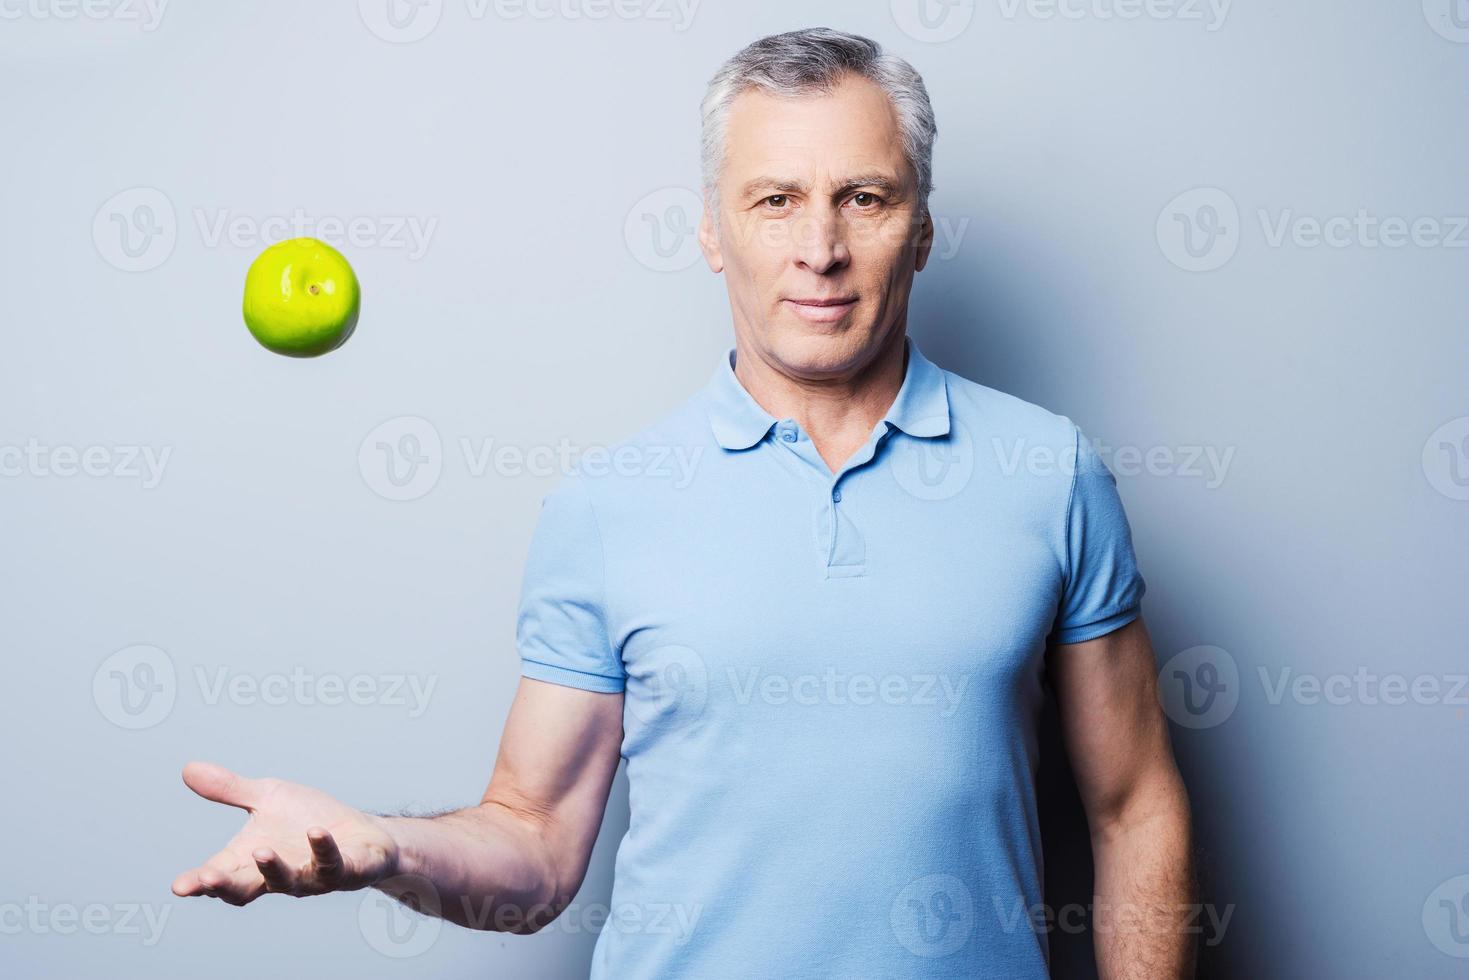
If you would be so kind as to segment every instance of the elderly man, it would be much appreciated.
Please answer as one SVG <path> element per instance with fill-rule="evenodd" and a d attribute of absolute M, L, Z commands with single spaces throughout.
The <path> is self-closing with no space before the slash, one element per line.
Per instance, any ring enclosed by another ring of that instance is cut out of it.
<path fill-rule="evenodd" d="M 934 236 L 928 204 L 935 123 L 923 82 L 911 66 L 863 37 L 818 28 L 761 39 L 737 54 L 713 78 L 702 106 L 705 213 L 698 234 L 709 265 L 727 284 L 735 338 L 700 391 L 613 451 L 634 464 L 678 451 L 697 461 L 688 480 L 670 481 L 659 466 L 582 467 L 545 497 L 525 573 L 516 633 L 523 674 L 482 803 L 427 819 L 368 815 L 307 787 L 191 762 L 183 778 L 201 796 L 248 810 L 248 823 L 220 853 L 176 878 L 174 892 L 245 904 L 268 892 L 304 895 L 372 886 L 467 926 L 525 933 L 544 927 L 579 892 L 619 758 L 627 759 L 632 822 L 618 849 L 610 916 L 596 943 L 594 978 L 1047 977 L 1049 961 L 1036 797 L 1037 715 L 1047 683 L 1054 686 L 1095 849 L 1098 964 L 1104 977 L 1177 978 L 1192 973 L 1189 809 L 1155 694 L 1154 658 L 1138 609 L 1144 589 L 1113 478 L 1072 421 L 937 367 L 907 335 L 909 289 Z"/>

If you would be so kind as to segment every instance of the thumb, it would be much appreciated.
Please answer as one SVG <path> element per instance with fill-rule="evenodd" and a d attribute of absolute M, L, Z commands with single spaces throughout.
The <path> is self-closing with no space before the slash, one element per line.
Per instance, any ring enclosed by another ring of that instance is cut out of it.
<path fill-rule="evenodd" d="M 257 780 L 239 775 L 217 764 L 192 760 L 183 768 L 182 777 L 186 785 L 198 795 L 208 800 L 249 810 L 253 808 L 260 794 Z"/>

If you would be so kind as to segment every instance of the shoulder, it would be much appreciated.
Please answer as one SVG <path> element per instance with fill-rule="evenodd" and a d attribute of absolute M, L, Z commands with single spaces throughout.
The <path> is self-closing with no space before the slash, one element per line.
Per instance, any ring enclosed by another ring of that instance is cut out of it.
<path fill-rule="evenodd" d="M 1074 451 L 1080 431 L 1071 418 L 1019 397 L 982 384 L 944 369 L 952 419 L 973 436 L 981 436 L 987 439 L 1022 440 L 1029 444 L 1053 447 L 1058 451 Z"/>

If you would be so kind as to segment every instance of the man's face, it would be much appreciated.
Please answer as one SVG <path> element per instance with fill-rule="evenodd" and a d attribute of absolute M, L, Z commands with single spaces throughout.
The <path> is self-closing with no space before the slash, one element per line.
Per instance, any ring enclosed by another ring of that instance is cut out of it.
<path fill-rule="evenodd" d="M 934 227 L 917 195 L 916 179 L 904 156 L 895 112 L 880 86 L 851 74 L 827 94 L 783 100 L 753 89 L 740 94 L 731 106 L 726 129 L 724 167 L 718 186 L 719 226 L 714 226 L 707 208 L 700 229 L 701 245 L 712 270 L 725 273 L 736 332 L 742 341 L 788 374 L 813 379 L 843 375 L 866 365 L 895 333 L 903 331 L 913 274 L 926 263 Z M 801 301 L 842 301 L 834 306 L 805 305 Z"/>

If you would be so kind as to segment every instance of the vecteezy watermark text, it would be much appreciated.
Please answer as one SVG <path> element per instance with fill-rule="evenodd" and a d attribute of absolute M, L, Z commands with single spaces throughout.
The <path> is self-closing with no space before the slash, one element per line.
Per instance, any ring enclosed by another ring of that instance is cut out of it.
<path fill-rule="evenodd" d="M 171 446 L 155 447 L 144 445 L 91 445 L 87 446 L 47 445 L 32 437 L 23 445 L 0 445 L 0 477 L 62 478 L 83 477 L 139 480 L 142 489 L 153 489 L 159 485 L 172 452 Z"/>
<path fill-rule="evenodd" d="M 0 902 L 0 935 L 71 935 L 80 932 L 96 936 L 114 936 L 137 937 L 143 946 L 152 947 L 159 942 L 172 909 L 170 904 L 155 905 L 150 903 L 93 903 L 49 902 L 36 895 L 29 895 L 22 901 Z"/>
<path fill-rule="evenodd" d="M 1021 17 L 1042 21 L 1056 20 L 1079 21 L 1131 21 L 1144 20 L 1190 22 L 1202 24 L 1206 32 L 1214 32 L 1223 27 L 1228 16 L 1233 0 L 996 0 L 1003 19 L 1015 20 Z"/>
<path fill-rule="evenodd" d="M 96 21 L 138 22 L 140 31 L 153 32 L 161 23 L 169 0 L 0 0 L 0 21 L 75 21 L 81 19 Z"/>
<path fill-rule="evenodd" d="M 1215 489 L 1222 485 L 1236 450 L 1235 446 L 1192 445 L 1112 446 L 1094 438 L 1089 440 L 1099 464 L 1104 465 L 1116 476 L 1143 475 L 1203 480 L 1206 489 Z M 1007 477 L 1023 471 L 1029 475 L 1071 474 L 1078 464 L 1075 452 L 1060 451 L 1047 444 L 1031 444 L 1024 438 L 1008 441 L 994 437 L 991 442 L 1001 473 Z"/>
<path fill-rule="evenodd" d="M 381 705 L 407 708 L 409 719 L 419 718 L 426 709 L 439 679 L 437 674 L 357 674 L 313 673 L 298 665 L 287 673 L 246 674 L 233 672 L 228 666 L 218 666 L 211 672 L 196 664 L 194 675 L 204 703 L 213 707 L 223 701 L 240 706 L 267 705 L 336 706 L 346 704 L 361 706 Z"/>
<path fill-rule="evenodd" d="M 458 920 L 475 929 L 514 933 L 551 930 L 571 935 L 598 934 L 606 928 L 625 935 L 657 937 L 659 941 L 681 946 L 690 940 L 703 913 L 703 904 L 663 902 L 570 903 L 559 909 L 548 903 L 525 904 L 495 896 L 476 898 L 457 896 Z M 389 878 L 364 894 L 358 909 L 359 930 L 369 946 L 382 955 L 400 959 L 421 955 L 433 947 L 441 933 L 447 903 L 428 878 L 407 873 Z"/>
<path fill-rule="evenodd" d="M 229 247 L 254 251 L 289 238 L 312 237 L 338 248 L 371 249 L 399 252 L 414 262 L 427 254 L 440 221 L 437 216 L 383 212 L 347 214 L 314 213 L 298 207 L 286 212 L 252 213 L 226 207 L 209 208 L 196 206 L 190 210 L 198 239 L 204 248 Z M 180 218 L 171 198 L 159 188 L 140 186 L 122 190 L 101 204 L 93 216 L 92 237 L 99 255 L 110 265 L 124 272 L 145 272 L 162 266 L 174 252 L 180 233 Z"/>
<path fill-rule="evenodd" d="M 830 666 L 820 673 L 811 672 L 796 674 L 766 671 L 752 667 L 741 671 L 727 668 L 727 679 L 737 704 L 746 705 L 757 699 L 764 704 L 810 706 L 872 705 L 937 707 L 941 717 L 950 717 L 955 713 L 971 680 L 968 674 L 955 677 L 945 674 L 918 673 L 910 674 L 874 674 L 842 671 Z"/>
<path fill-rule="evenodd" d="M 692 25 L 700 0 L 462 0 L 463 13 L 470 21 L 479 22 L 491 17 L 500 22 L 540 21 L 599 22 L 611 20 L 669 23 L 675 33 L 683 32 Z M 359 17 L 367 30 L 381 40 L 394 44 L 408 44 L 424 40 L 437 29 L 443 17 L 445 0 L 358 0 Z"/>
<path fill-rule="evenodd" d="M 426 713 L 440 675 L 386 672 L 361 672 L 350 674 L 314 671 L 298 665 L 287 671 L 244 673 L 222 664 L 209 668 L 195 664 L 191 672 L 199 701 L 210 708 L 225 704 L 248 708 L 292 705 L 310 708 L 365 707 L 404 708 L 409 719 L 417 719 Z M 136 730 L 154 727 L 169 717 L 184 687 L 171 655 L 156 646 L 141 644 L 120 649 L 104 659 L 93 674 L 92 687 L 93 701 L 104 718 L 121 728 Z"/>
<path fill-rule="evenodd" d="M 1405 248 L 1455 250 L 1469 248 L 1469 214 L 1379 214 L 1361 206 L 1350 212 L 1307 214 L 1287 206 L 1279 209 L 1257 208 L 1254 214 L 1265 246 L 1272 249 L 1332 249 L 1395 250 Z M 1166 259 L 1188 272 L 1207 272 L 1221 268 L 1233 258 L 1241 244 L 1246 225 L 1234 197 L 1218 187 L 1197 187 L 1177 195 L 1160 211 L 1154 228 L 1158 244 Z"/>
<path fill-rule="evenodd" d="M 345 245 L 360 249 L 376 248 L 403 251 L 410 260 L 421 259 L 426 252 L 440 220 L 435 216 L 424 217 L 408 214 L 359 215 L 347 217 L 332 215 L 313 215 L 298 207 L 287 214 L 261 216 L 237 213 L 227 208 L 216 209 L 194 208 L 193 214 L 201 239 L 207 248 L 218 247 L 222 241 L 239 248 L 255 248 L 290 238 L 313 237 L 335 246 Z"/>
<path fill-rule="evenodd" d="M 1082 934 L 1089 931 L 1098 934 L 1173 934 L 1200 935 L 1205 946 L 1216 946 L 1221 942 L 1235 908 L 1232 902 L 1221 909 L 1210 903 L 1144 903 L 1096 901 L 1088 903 L 1068 903 L 1056 908 L 1042 902 L 1028 907 L 1018 898 L 1006 909 L 1000 897 L 994 896 L 993 905 L 1002 929 L 1008 933 L 1027 925 L 1038 934 L 1056 931 L 1069 934 Z"/>
<path fill-rule="evenodd" d="M 696 445 L 662 444 L 579 445 L 564 437 L 554 444 L 521 445 L 502 442 L 491 436 L 475 438 L 460 436 L 457 445 L 464 469 L 472 479 L 492 475 L 503 478 L 570 476 L 580 474 L 591 476 L 645 477 L 666 482 L 675 489 L 684 490 L 693 480 L 705 447 Z M 358 446 L 358 467 L 365 483 L 375 494 L 391 501 L 407 501 L 422 498 L 435 487 L 445 468 L 446 448 L 436 425 L 420 416 L 399 416 L 375 426 Z"/>

